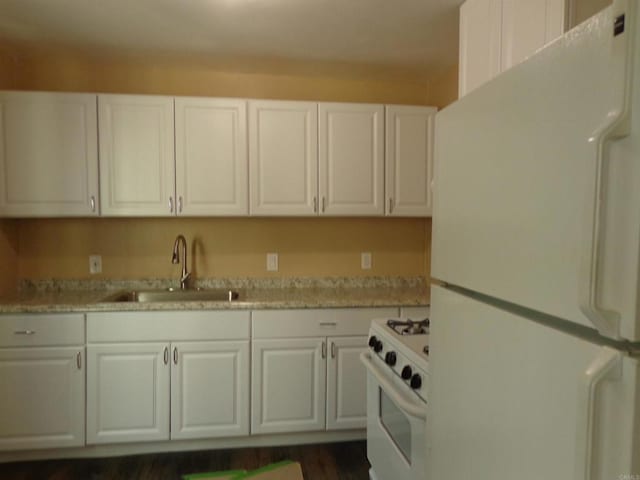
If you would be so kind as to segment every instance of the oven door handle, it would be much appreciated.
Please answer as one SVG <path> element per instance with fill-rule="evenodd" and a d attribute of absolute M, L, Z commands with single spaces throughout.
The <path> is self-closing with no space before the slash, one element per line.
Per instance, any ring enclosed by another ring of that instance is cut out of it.
<path fill-rule="evenodd" d="M 400 408 L 407 414 L 422 420 L 426 420 L 426 407 L 418 405 L 409 401 L 402 392 L 399 391 L 395 385 L 385 377 L 385 376 L 380 370 L 371 360 L 369 353 L 365 351 L 360 354 L 360 358 L 370 374 L 374 376 L 376 380 L 385 392 L 396 404 Z"/>

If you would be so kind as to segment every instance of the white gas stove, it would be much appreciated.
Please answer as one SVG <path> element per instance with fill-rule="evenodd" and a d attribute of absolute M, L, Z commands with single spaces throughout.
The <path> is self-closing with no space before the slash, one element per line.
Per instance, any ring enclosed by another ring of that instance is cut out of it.
<path fill-rule="evenodd" d="M 367 455 L 372 467 L 370 471 L 370 479 L 424 480 L 426 473 L 425 459 L 426 455 L 426 407 L 428 396 L 428 360 L 429 320 L 425 318 L 417 319 L 402 318 L 398 319 L 376 319 L 372 321 L 369 334 L 369 350 L 360 356 L 367 369 Z"/>

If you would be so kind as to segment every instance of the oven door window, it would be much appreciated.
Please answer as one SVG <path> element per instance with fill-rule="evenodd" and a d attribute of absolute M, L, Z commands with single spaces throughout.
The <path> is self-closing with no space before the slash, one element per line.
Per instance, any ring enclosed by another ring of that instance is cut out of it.
<path fill-rule="evenodd" d="M 409 464 L 411 464 L 411 424 L 405 413 L 397 407 L 395 403 L 390 399 L 382 389 L 379 389 L 380 395 L 380 413 L 379 411 L 380 422 L 391 439 L 401 452 Z"/>

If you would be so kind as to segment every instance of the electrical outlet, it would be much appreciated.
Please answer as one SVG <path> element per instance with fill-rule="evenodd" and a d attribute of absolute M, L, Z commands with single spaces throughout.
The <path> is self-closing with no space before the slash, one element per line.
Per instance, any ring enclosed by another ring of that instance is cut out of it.
<path fill-rule="evenodd" d="M 102 272 L 102 260 L 101 255 L 90 255 L 89 258 L 89 273 L 92 274 L 98 274 Z"/>
<path fill-rule="evenodd" d="M 278 271 L 278 254 L 276 253 L 267 253 L 266 264 L 267 271 Z"/>
<path fill-rule="evenodd" d="M 372 265 L 372 254 L 369 252 L 362 252 L 361 255 L 361 269 L 366 270 L 371 269 Z"/>

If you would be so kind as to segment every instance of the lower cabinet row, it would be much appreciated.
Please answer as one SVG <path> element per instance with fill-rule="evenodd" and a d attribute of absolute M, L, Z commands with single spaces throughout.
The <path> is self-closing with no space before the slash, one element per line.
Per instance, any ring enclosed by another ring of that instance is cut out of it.
<path fill-rule="evenodd" d="M 316 310 L 253 312 L 253 324 L 247 312 L 163 312 L 95 313 L 86 315 L 80 314 L 33 315 L 0 315 L 0 450 L 29 450 L 115 443 L 246 436 L 246 435 L 364 428 L 366 423 L 366 374 L 358 355 L 366 347 L 368 322 L 377 315 L 392 315 L 397 309 L 329 309 Z"/>

